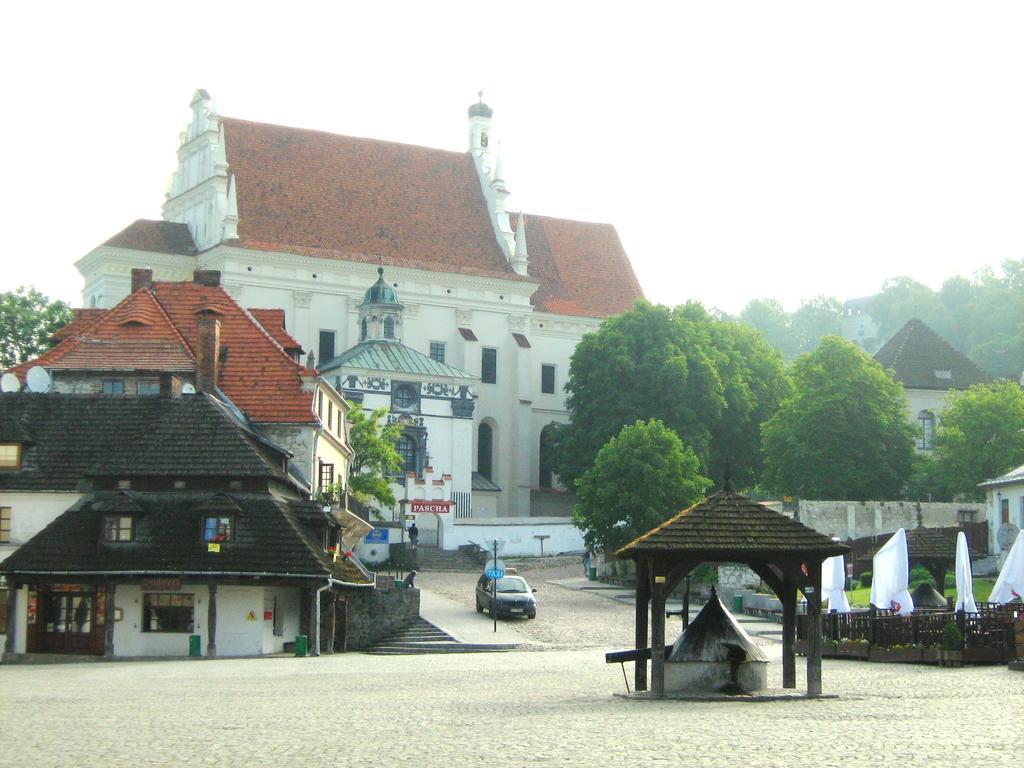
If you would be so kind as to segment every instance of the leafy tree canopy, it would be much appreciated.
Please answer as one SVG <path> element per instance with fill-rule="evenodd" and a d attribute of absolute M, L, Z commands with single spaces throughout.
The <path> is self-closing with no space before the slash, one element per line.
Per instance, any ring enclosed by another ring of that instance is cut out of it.
<path fill-rule="evenodd" d="M 381 407 L 368 412 L 358 403 L 350 401 L 349 426 L 349 438 L 354 454 L 350 463 L 349 482 L 350 493 L 361 503 L 370 503 L 372 499 L 387 507 L 393 507 L 396 500 L 390 487 L 392 482 L 390 475 L 402 467 L 402 462 L 395 446 L 402 433 L 402 425 L 398 422 L 388 425 L 383 423 L 388 411 L 387 407 Z"/>
<path fill-rule="evenodd" d="M 700 474 L 700 462 L 692 450 L 684 445 L 677 435 L 660 421 L 654 419 L 626 426 L 599 451 L 594 466 L 583 475 L 577 484 L 579 500 L 573 511 L 573 522 L 582 530 L 588 547 L 611 552 L 653 528 L 702 498 L 711 481 Z"/>
<path fill-rule="evenodd" d="M 797 495 L 804 498 L 866 500 L 900 497 L 912 469 L 915 428 L 907 421 L 906 402 L 901 385 L 890 379 L 881 366 L 850 342 L 834 336 L 825 337 L 815 352 L 801 356 L 793 365 L 794 392 L 764 426 L 765 484 L 776 493 Z"/>
<path fill-rule="evenodd" d="M 68 304 L 62 301 L 52 301 L 32 287 L 22 286 L 13 291 L 0 293 L 0 369 L 9 367 L 36 357 L 51 346 L 48 340 L 50 335 L 66 325 L 72 318 L 72 312 Z"/>
<path fill-rule="evenodd" d="M 761 332 L 768 343 L 790 361 L 800 354 L 814 350 L 825 335 L 840 335 L 842 331 L 843 306 L 836 298 L 820 296 L 803 302 L 798 310 L 791 314 L 787 313 L 779 303 L 772 299 L 757 299 L 749 302 L 740 317 L 741 322 Z"/>
<path fill-rule="evenodd" d="M 553 439 L 555 472 L 570 486 L 593 466 L 599 450 L 627 424 L 658 418 L 694 451 L 704 474 L 721 479 L 727 456 L 731 462 L 733 477 L 739 485 L 752 482 L 760 468 L 760 426 L 789 391 L 781 357 L 765 343 L 760 334 L 733 321 L 713 318 L 697 303 L 671 309 L 640 301 L 633 310 L 605 321 L 597 332 L 585 336 L 574 352 L 566 387 L 570 424 L 557 426 Z"/>
<path fill-rule="evenodd" d="M 942 413 L 936 428 L 933 479 L 941 496 L 968 500 L 984 500 L 984 492 L 976 485 L 1024 463 L 1024 391 L 1015 381 L 1001 381 L 991 384 L 974 386 L 963 392 L 955 392 L 950 395 L 947 407 Z"/>

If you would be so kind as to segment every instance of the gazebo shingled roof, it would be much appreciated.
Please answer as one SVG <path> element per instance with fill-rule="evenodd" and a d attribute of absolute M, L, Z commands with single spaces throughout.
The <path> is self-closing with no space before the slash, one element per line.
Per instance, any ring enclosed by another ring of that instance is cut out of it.
<path fill-rule="evenodd" d="M 849 552 L 849 548 L 785 515 L 729 490 L 724 490 L 709 496 L 621 548 L 614 555 L 619 558 L 632 557 L 641 552 L 653 553 L 662 552 L 698 554 L 705 560 L 725 559 L 727 555 L 745 554 L 751 557 L 760 555 L 801 557 L 806 556 L 831 557 Z"/>

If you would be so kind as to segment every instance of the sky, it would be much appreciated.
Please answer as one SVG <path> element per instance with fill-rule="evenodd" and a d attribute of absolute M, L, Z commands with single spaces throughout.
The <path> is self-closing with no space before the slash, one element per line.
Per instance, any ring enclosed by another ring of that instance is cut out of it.
<path fill-rule="evenodd" d="M 192 92 L 205 87 L 223 115 L 461 151 L 466 149 L 466 109 L 480 89 L 492 109 L 513 211 L 614 223 L 648 299 L 673 306 L 691 299 L 736 314 L 753 298 L 775 297 L 791 310 L 818 294 L 847 299 L 873 294 L 887 278 L 906 274 L 938 290 L 945 278 L 1022 257 L 1024 194 L 1024 4 L 1017 2 L 724 2 L 310 3 L 295 0 L 286 4 L 18 3 L 6 9 L 0 56 L 4 78 L 2 207 L 9 246 L 0 271 L 0 292 L 26 283 L 79 306 L 81 279 L 72 264 L 136 218 L 158 218 Z"/>

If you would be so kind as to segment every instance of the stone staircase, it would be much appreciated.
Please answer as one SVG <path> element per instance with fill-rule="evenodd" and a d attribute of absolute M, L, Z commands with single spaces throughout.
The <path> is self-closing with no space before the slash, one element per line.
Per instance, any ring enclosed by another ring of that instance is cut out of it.
<path fill-rule="evenodd" d="M 419 544 L 416 553 L 416 571 L 452 571 L 482 573 L 484 567 L 477 558 L 465 552 L 459 551 L 443 551 L 436 546 Z"/>
<path fill-rule="evenodd" d="M 512 650 L 517 646 L 504 644 L 484 645 L 461 643 L 420 616 L 414 621 L 391 635 L 365 650 L 364 653 L 376 655 L 410 655 L 476 652 L 496 652 Z"/>

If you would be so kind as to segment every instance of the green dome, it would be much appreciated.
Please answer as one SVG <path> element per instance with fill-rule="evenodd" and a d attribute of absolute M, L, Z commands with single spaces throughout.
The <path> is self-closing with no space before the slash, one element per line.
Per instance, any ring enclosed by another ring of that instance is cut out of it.
<path fill-rule="evenodd" d="M 487 104 L 483 103 L 481 98 L 480 101 L 471 105 L 468 110 L 468 116 L 471 117 L 480 116 L 488 118 L 492 118 L 493 111 Z"/>
<path fill-rule="evenodd" d="M 392 287 L 386 283 L 383 277 L 383 267 L 378 267 L 378 281 L 366 291 L 364 298 L 364 304 L 387 304 L 398 305 L 397 295 Z"/>

